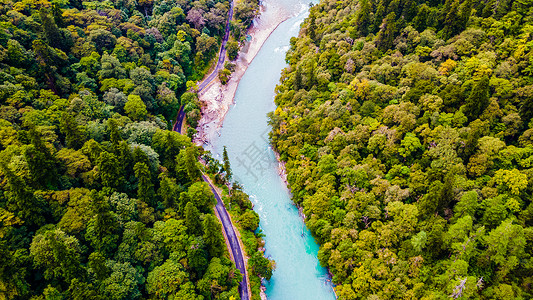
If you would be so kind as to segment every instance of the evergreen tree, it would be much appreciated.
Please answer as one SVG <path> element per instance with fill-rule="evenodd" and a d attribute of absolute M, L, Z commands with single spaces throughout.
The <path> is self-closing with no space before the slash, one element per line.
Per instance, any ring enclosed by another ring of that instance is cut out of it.
<path fill-rule="evenodd" d="M 439 203 L 439 208 L 438 206 L 439 211 L 443 211 L 446 207 L 450 207 L 450 205 L 454 200 L 454 196 L 453 187 L 455 180 L 455 175 L 452 173 L 450 173 L 445 176 L 443 185 L 440 192 Z"/>
<path fill-rule="evenodd" d="M 179 134 L 179 133 L 171 131 L 164 131 L 162 130 L 155 133 L 152 139 L 152 147 L 156 152 L 160 154 L 161 164 L 169 170 L 170 174 L 174 174 L 176 171 L 176 161 L 177 157 L 182 149 L 187 145 L 191 144 L 189 139 L 185 136 Z"/>
<path fill-rule="evenodd" d="M 64 22 L 63 15 L 62 17 L 63 12 L 58 3 L 54 3 L 52 6 L 52 13 L 54 21 L 58 27 L 64 27 Z"/>
<path fill-rule="evenodd" d="M 230 163 L 226 147 L 225 145 L 223 148 L 223 155 L 224 169 L 226 173 L 226 178 L 229 180 L 227 181 L 231 180 L 232 174 Z"/>
<path fill-rule="evenodd" d="M 465 115 L 471 120 L 478 118 L 488 105 L 489 103 L 489 79 L 486 75 L 476 82 L 471 92 L 469 97 L 467 98 L 464 110 Z"/>
<path fill-rule="evenodd" d="M 458 0 L 456 0 L 446 5 L 449 5 L 449 10 L 444 10 L 442 11 L 447 12 L 443 22 L 444 27 L 442 31 L 442 37 L 446 40 L 458 34 L 465 29 L 467 24 L 470 17 L 472 6 L 472 0 L 466 0 L 461 6 L 461 2 Z"/>
<path fill-rule="evenodd" d="M 189 202 L 191 202 L 193 199 L 189 196 L 188 191 L 186 192 L 182 192 L 179 194 L 178 205 L 178 211 L 180 212 L 184 212 L 186 204 Z"/>
<path fill-rule="evenodd" d="M 117 121 L 114 119 L 109 119 L 107 123 L 111 142 L 116 145 L 121 141 L 123 140 L 120 134 L 120 130 L 119 132 Z"/>
<path fill-rule="evenodd" d="M 149 161 L 148 157 L 144 151 L 139 147 L 135 147 L 132 154 L 133 160 L 135 164 L 138 163 L 143 163 L 147 165 L 149 165 Z"/>
<path fill-rule="evenodd" d="M 208 250 L 211 257 L 220 257 L 224 252 L 225 242 L 221 230 L 222 230 L 221 226 L 216 217 L 210 214 L 207 214 L 204 219 L 203 224 L 203 229 L 204 233 L 203 237 L 208 247 Z"/>
<path fill-rule="evenodd" d="M 519 111 L 520 115 L 522 119 L 527 125 L 533 116 L 533 97 L 529 97 L 524 100 L 521 103 Z"/>
<path fill-rule="evenodd" d="M 403 2 L 403 6 L 402 15 L 405 19 L 406 22 L 410 22 L 417 14 L 418 4 L 417 6 L 417 1 L 413 0 L 404 0 Z"/>
<path fill-rule="evenodd" d="M 170 178 L 166 173 L 162 173 L 159 177 L 160 181 L 160 186 L 158 190 L 158 194 L 163 201 L 163 205 L 167 208 L 178 208 L 178 204 L 180 192 L 180 189 L 176 182 L 175 178 Z"/>
<path fill-rule="evenodd" d="M 116 155 L 118 160 L 122 166 L 124 174 L 133 174 L 133 167 L 135 163 L 137 163 L 134 156 L 133 151 L 131 151 L 130 145 L 125 141 L 121 141 L 116 148 Z M 148 157 L 147 159 L 146 157 L 146 161 L 142 161 L 148 165 L 149 165 Z M 138 150 L 139 147 L 134 148 Z M 142 150 L 140 151 L 144 154 Z"/>
<path fill-rule="evenodd" d="M 154 195 L 153 184 L 151 180 L 151 174 L 147 165 L 143 163 L 137 163 L 134 168 L 135 175 L 138 181 L 138 190 L 137 195 L 139 200 L 143 201 L 150 204 L 150 205 L 155 206 L 155 199 Z"/>
<path fill-rule="evenodd" d="M 188 233 L 192 235 L 203 235 L 202 224 L 200 219 L 200 215 L 198 210 L 191 202 L 187 202 L 185 209 L 184 215 L 185 217 L 185 224 L 188 230 Z"/>
<path fill-rule="evenodd" d="M 377 35 L 376 40 L 376 45 L 381 51 L 385 51 L 392 47 L 394 39 L 396 35 L 397 31 L 396 23 L 395 18 L 396 20 L 396 15 L 393 11 L 392 13 L 388 14 L 386 18 L 383 21 L 380 27 L 380 30 Z"/>
<path fill-rule="evenodd" d="M 123 174 L 123 167 L 122 165 L 114 154 L 105 151 L 100 154 L 98 161 L 98 169 L 103 186 L 112 188 L 117 189 L 122 186 L 124 181 Z"/>
<path fill-rule="evenodd" d="M 439 181 L 437 181 L 432 183 L 427 194 L 422 197 L 418 202 L 419 211 L 420 213 L 421 219 L 425 219 L 429 218 L 434 215 L 437 210 L 439 206 L 440 200 L 440 192 L 441 194 L 443 184 Z"/>
<path fill-rule="evenodd" d="M 374 16 L 374 24 L 373 24 L 371 32 L 376 34 L 379 30 L 385 16 L 386 8 L 387 3 L 384 3 L 384 0 L 380 0 L 377 6 Z"/>
<path fill-rule="evenodd" d="M 57 67 L 55 66 L 59 64 L 57 57 L 52 49 L 46 43 L 39 39 L 37 39 L 32 42 L 32 49 L 36 56 L 36 60 L 38 64 L 39 75 L 42 76 L 47 85 L 53 92 L 57 94 L 58 92 L 56 85 Z"/>
<path fill-rule="evenodd" d="M 307 34 L 311 40 L 311 41 L 315 42 L 316 36 L 316 17 L 314 13 L 312 12 L 311 11 L 309 18 L 309 24 L 307 30 Z"/>
<path fill-rule="evenodd" d="M 192 146 L 182 150 L 180 152 L 176 158 L 176 176 L 180 181 L 185 183 L 189 182 L 193 182 L 199 179 L 201 174 L 197 164 L 197 157 L 198 155 L 196 147 Z"/>
<path fill-rule="evenodd" d="M 193 147 L 189 147 L 185 149 L 186 160 L 186 164 L 187 173 L 191 181 L 195 181 L 199 179 L 201 174 L 199 169 L 198 166 L 198 151 L 197 149 L 194 145 Z"/>
<path fill-rule="evenodd" d="M 427 25 L 427 19 L 430 11 L 430 7 L 425 4 L 423 4 L 418 7 L 418 12 L 416 16 L 414 17 L 413 21 L 413 25 L 416 30 L 420 32 L 424 31 L 426 29 Z"/>
<path fill-rule="evenodd" d="M 89 257 L 88 264 L 96 276 L 97 281 L 101 281 L 108 277 L 109 274 L 111 270 L 106 266 L 105 261 L 106 263 L 106 258 L 102 253 L 98 252 L 94 252 L 89 255 Z"/>
<path fill-rule="evenodd" d="M 22 179 L 22 178 L 13 173 L 9 167 L 3 163 L 0 164 L 0 168 L 7 181 L 7 188 L 4 196 L 7 198 L 6 207 L 7 210 L 12 212 L 21 219 L 28 225 L 41 225 L 45 223 L 45 219 L 44 216 L 48 213 L 47 203 L 36 197 L 32 191 Z"/>
<path fill-rule="evenodd" d="M 301 89 L 302 87 L 302 73 L 301 68 L 297 67 L 296 68 L 296 69 L 294 77 L 293 85 L 293 89 L 297 91 Z"/>
<path fill-rule="evenodd" d="M 119 238 L 118 234 L 119 230 L 119 224 L 116 215 L 112 213 L 107 198 L 103 192 L 99 192 L 95 190 L 92 190 L 90 196 L 92 203 L 92 209 L 96 215 L 89 223 L 85 234 L 85 238 L 90 241 L 92 246 L 100 252 L 107 255 L 113 251 L 118 246 L 117 243 Z"/>
<path fill-rule="evenodd" d="M 65 135 L 65 142 L 68 148 L 79 149 L 82 147 L 85 142 L 85 133 L 83 129 L 79 126 L 77 122 L 71 114 L 64 112 L 61 117 L 60 124 L 60 132 Z"/>
<path fill-rule="evenodd" d="M 54 18 L 50 14 L 50 13 L 47 9 L 43 8 L 40 11 L 39 15 L 41 19 L 41 22 L 45 37 L 47 41 L 48 45 L 57 45 L 59 49 L 65 50 L 63 39 L 62 35 L 58 27 L 55 22 Z"/>
<path fill-rule="evenodd" d="M 41 134 L 33 127 L 29 129 L 29 134 L 31 141 L 31 145 L 26 148 L 24 152 L 24 156 L 28 165 L 33 180 L 38 187 L 43 187 L 53 185 L 57 180 L 57 171 L 58 163 L 56 159 L 49 148 L 41 138 Z"/>
<path fill-rule="evenodd" d="M 359 3 L 359 8 L 356 14 L 355 18 L 355 22 L 359 36 L 366 36 L 371 25 L 370 12 L 371 14 L 371 8 L 369 0 L 361 0 Z"/>

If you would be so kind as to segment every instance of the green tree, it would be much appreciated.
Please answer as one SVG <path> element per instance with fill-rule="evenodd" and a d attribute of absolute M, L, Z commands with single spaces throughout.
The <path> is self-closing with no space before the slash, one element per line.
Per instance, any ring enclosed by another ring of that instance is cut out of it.
<path fill-rule="evenodd" d="M 96 215 L 90 220 L 87 226 L 85 237 L 95 249 L 102 253 L 109 254 L 117 247 L 117 243 L 119 239 L 119 225 L 117 216 L 111 211 L 108 200 L 104 194 L 95 190 L 91 191 L 92 208 Z"/>
<path fill-rule="evenodd" d="M 117 121 L 114 119 L 109 119 L 107 123 L 110 137 L 110 141 L 115 145 L 117 145 L 121 140 L 122 142 L 122 138 L 119 130 Z"/>
<path fill-rule="evenodd" d="M 98 252 L 94 252 L 89 255 L 89 260 L 88 265 L 92 271 L 96 276 L 97 281 L 101 281 L 108 277 L 111 271 L 109 267 L 106 264 L 106 258 L 102 253 Z"/>
<path fill-rule="evenodd" d="M 198 180 L 201 175 L 197 160 L 198 154 L 197 148 L 195 146 L 191 146 L 181 150 L 176 158 L 176 171 L 177 177 L 180 181 L 185 182 L 193 182 Z"/>
<path fill-rule="evenodd" d="M 117 189 L 121 187 L 124 181 L 123 174 L 123 166 L 114 154 L 104 151 L 100 155 L 97 161 L 98 165 L 98 169 L 102 183 L 106 187 Z"/>
<path fill-rule="evenodd" d="M 216 202 L 212 192 L 209 186 L 206 182 L 196 182 L 190 186 L 187 192 L 188 200 L 189 198 L 196 208 L 197 208 L 202 212 L 210 212 L 213 206 Z"/>
<path fill-rule="evenodd" d="M 65 46 L 64 44 L 63 37 L 53 17 L 47 9 L 42 8 L 39 13 L 39 14 L 44 32 L 45 37 L 49 45 L 58 45 L 58 48 L 65 50 Z"/>
<path fill-rule="evenodd" d="M 118 59 L 114 55 L 110 55 L 105 51 L 101 58 L 101 70 L 97 74 L 100 81 L 104 79 L 109 78 L 121 79 L 126 78 L 126 72 Z"/>
<path fill-rule="evenodd" d="M 241 215 L 240 219 L 240 223 L 243 228 L 243 229 L 247 230 L 254 231 L 256 230 L 259 224 L 259 217 L 257 213 L 255 211 L 251 210 L 247 210 L 244 214 Z"/>
<path fill-rule="evenodd" d="M 391 48 L 395 37 L 397 32 L 397 28 L 395 18 L 396 20 L 396 13 L 392 12 L 388 14 L 381 24 L 380 29 L 376 37 L 376 45 L 381 51 L 385 51 Z"/>
<path fill-rule="evenodd" d="M 370 13 L 371 11 L 370 2 L 367 0 L 363 0 L 359 2 L 359 8 L 356 14 L 355 19 L 355 24 L 357 25 L 358 35 L 360 36 L 366 36 L 371 25 L 371 17 Z"/>
<path fill-rule="evenodd" d="M 46 203 L 39 198 L 37 198 L 21 177 L 17 176 L 6 164 L 0 164 L 0 167 L 7 181 L 7 188 L 4 194 L 6 198 L 6 208 L 18 217 L 30 225 L 42 225 L 45 221 L 44 217 L 48 211 Z"/>
<path fill-rule="evenodd" d="M 111 274 L 102 283 L 103 290 L 108 299 L 138 299 L 141 295 L 141 285 L 144 283 L 145 279 L 139 271 L 128 262 L 122 263 L 113 261 L 109 261 L 105 264 L 111 269 Z"/>
<path fill-rule="evenodd" d="M 444 39 L 448 39 L 459 33 L 465 29 L 467 24 L 470 17 L 472 6 L 473 1 L 467 0 L 462 2 L 458 0 L 454 0 L 444 11 L 446 14 L 446 16 L 443 23 L 444 27 L 442 33 Z"/>
<path fill-rule="evenodd" d="M 249 260 L 248 262 L 252 269 L 254 274 L 261 277 L 265 278 L 266 280 L 270 280 L 271 277 L 273 272 L 273 262 L 263 256 L 261 252 L 256 252 Z"/>
<path fill-rule="evenodd" d="M 166 299 L 176 296 L 180 291 L 186 290 L 189 297 L 188 299 L 195 299 L 194 290 L 191 294 L 190 288 L 189 275 L 181 264 L 170 259 L 163 264 L 155 268 L 147 275 L 146 291 L 156 299 Z M 180 299 L 186 299 L 185 297 Z"/>
<path fill-rule="evenodd" d="M 160 186 L 158 190 L 158 195 L 163 199 L 163 203 L 166 208 L 178 208 L 178 204 L 180 191 L 180 187 L 176 183 L 176 179 L 169 177 L 164 173 L 159 176 L 160 182 Z"/>
<path fill-rule="evenodd" d="M 68 148 L 80 149 L 85 142 L 85 132 L 82 127 L 78 125 L 77 121 L 75 120 L 73 116 L 65 112 L 62 115 L 60 122 L 60 129 L 61 133 L 65 135 L 65 141 Z"/>
<path fill-rule="evenodd" d="M 33 179 L 37 186 L 44 187 L 44 186 L 53 185 L 57 180 L 57 160 L 50 149 L 43 140 L 40 133 L 32 127 L 29 131 L 29 135 L 31 140 L 31 145 L 26 148 L 24 152 L 24 156 Z"/>
<path fill-rule="evenodd" d="M 454 210 L 456 216 L 461 217 L 464 215 L 467 215 L 474 216 L 476 211 L 478 207 L 478 196 L 477 192 L 473 191 L 469 191 L 465 193 L 464 193 L 457 204 L 455 205 Z"/>
<path fill-rule="evenodd" d="M 81 266 L 81 251 L 79 241 L 74 237 L 68 235 L 57 228 L 56 230 L 37 235 L 34 237 L 30 247 L 30 253 L 36 265 L 44 269 L 44 275 L 47 280 L 54 279 L 61 279 L 68 283 L 75 278 L 83 278 L 85 270 Z"/>
<path fill-rule="evenodd" d="M 317 30 L 316 21 L 316 17 L 314 13 L 312 12 L 311 12 L 308 18 L 309 18 L 309 24 L 307 30 L 307 34 L 311 40 L 312 41 L 314 42 L 316 39 L 316 28 Z"/>
<path fill-rule="evenodd" d="M 124 107 L 124 109 L 127 115 L 134 120 L 138 121 L 142 121 L 146 118 L 147 112 L 146 106 L 143 102 L 140 96 L 136 95 L 129 95 L 126 103 Z"/>
<path fill-rule="evenodd" d="M 424 218 L 428 218 L 438 210 L 440 200 L 439 197 L 442 190 L 443 184 L 439 181 L 434 182 L 430 185 L 428 193 L 420 199 L 418 204 L 420 213 Z"/>
<path fill-rule="evenodd" d="M 526 240 L 523 227 L 517 224 L 513 224 L 513 220 L 507 220 L 489 233 L 486 239 L 487 248 L 486 253 L 487 257 L 499 266 L 498 274 L 500 278 L 503 278 L 518 266 L 521 260 L 525 255 L 525 250 Z"/>
<path fill-rule="evenodd" d="M 223 154 L 224 170 L 226 173 L 226 178 L 229 180 L 231 180 L 232 175 L 230 163 L 226 147 L 225 145 L 223 149 Z"/>
<path fill-rule="evenodd" d="M 205 298 L 221 298 L 228 297 L 228 299 L 239 297 L 238 290 L 234 284 L 239 282 L 242 278 L 240 272 L 233 267 L 228 259 L 215 257 L 211 259 L 208 267 L 202 279 L 198 281 L 197 286 L 198 289 Z M 235 286 L 232 290 L 228 290 L 231 286 Z"/>
<path fill-rule="evenodd" d="M 202 237 L 198 236 L 192 241 L 190 246 L 187 252 L 187 257 L 188 267 L 194 272 L 192 278 L 197 278 L 201 277 L 204 273 L 208 265 L 208 254 L 205 248 L 205 244 Z"/>
<path fill-rule="evenodd" d="M 222 231 L 221 225 L 216 218 L 216 217 L 210 214 L 206 214 L 203 223 L 203 230 L 204 234 L 203 237 L 206 244 L 208 248 L 209 253 L 211 257 L 220 257 L 225 251 L 225 245 L 224 238 L 221 231 Z"/>
<path fill-rule="evenodd" d="M 236 59 L 238 54 L 239 46 L 238 42 L 233 40 L 231 40 L 227 42 L 227 51 L 229 59 L 232 61 Z"/>
<path fill-rule="evenodd" d="M 481 114 L 487 107 L 489 103 L 489 77 L 485 76 L 478 80 L 475 84 L 469 96 L 466 101 L 464 109 L 465 115 L 471 120 L 478 118 Z"/>
<path fill-rule="evenodd" d="M 102 300 L 106 299 L 97 288 L 91 283 L 86 282 L 77 278 L 76 278 L 71 281 L 69 288 L 67 292 L 68 292 L 69 297 L 75 300 L 88 300 L 86 299 L 95 300 Z"/>
<path fill-rule="evenodd" d="M 151 204 L 153 207 L 155 204 L 155 193 L 153 189 L 153 184 L 151 178 L 151 174 L 148 167 L 145 163 L 137 163 L 134 167 L 134 171 L 138 182 L 137 193 L 138 199 L 145 202 Z"/>
<path fill-rule="evenodd" d="M 163 130 L 159 130 L 152 136 L 152 147 L 160 156 L 161 164 L 169 170 L 171 175 L 175 172 L 176 164 L 176 158 L 182 149 L 192 144 L 191 143 L 189 138 L 176 132 L 172 131 Z"/>
<path fill-rule="evenodd" d="M 194 235 L 202 235 L 203 233 L 202 223 L 200 218 L 200 214 L 197 208 L 191 202 L 187 202 L 184 213 L 185 220 L 185 224 L 188 230 L 189 234 Z"/>

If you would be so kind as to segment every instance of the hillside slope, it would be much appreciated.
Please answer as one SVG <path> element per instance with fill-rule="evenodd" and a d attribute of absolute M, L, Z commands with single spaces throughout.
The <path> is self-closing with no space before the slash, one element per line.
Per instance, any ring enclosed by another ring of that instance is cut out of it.
<path fill-rule="evenodd" d="M 270 116 L 272 142 L 286 164 L 289 182 L 295 202 L 303 206 L 307 224 L 321 245 L 319 257 L 322 264 L 331 269 L 340 299 L 444 299 L 453 298 L 504 299 L 526 299 L 532 297 L 533 267 L 531 257 L 533 242 L 533 206 L 531 199 L 533 188 L 533 82 L 531 62 L 533 58 L 533 1 L 492 1 L 451 0 L 441 1 L 389 0 L 325 1 L 313 6 L 298 38 L 291 39 L 291 48 L 286 57 L 289 67 L 283 72 L 275 101 L 279 107 Z"/>
<path fill-rule="evenodd" d="M 200 114 L 196 95 L 185 91 L 205 74 L 218 49 L 224 31 L 229 5 L 229 1 L 146 0 L 134 1 L 96 1 L 0 0 L 0 299 L 237 299 L 241 275 L 229 258 L 220 225 L 213 212 L 215 200 L 208 185 L 202 181 L 198 156 L 209 162 L 206 170 L 211 174 L 222 173 L 224 168 L 191 142 L 188 137 L 169 130 L 178 108 L 183 105 L 192 123 Z M 240 39 L 256 12 L 257 4 L 252 1 L 240 1 L 235 10 L 236 19 L 232 21 L 233 39 Z M 257 227 L 256 216 L 248 212 L 240 221 L 244 223 L 251 218 L 246 229 L 252 231 Z M 250 211 L 251 204 L 245 195 L 240 197 L 244 211 Z M 258 253 L 255 262 L 262 263 L 269 261 Z"/>

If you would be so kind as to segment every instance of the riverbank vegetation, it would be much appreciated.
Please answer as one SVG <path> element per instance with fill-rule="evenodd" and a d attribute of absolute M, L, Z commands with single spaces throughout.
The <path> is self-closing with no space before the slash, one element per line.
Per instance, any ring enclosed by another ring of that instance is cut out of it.
<path fill-rule="evenodd" d="M 262 279 L 270 280 L 273 271 L 275 267 L 275 262 L 264 255 L 264 245 L 263 234 L 259 228 L 259 216 L 253 209 L 253 205 L 249 197 L 243 190 L 242 186 L 237 182 L 232 179 L 232 172 L 226 147 L 224 147 L 223 154 L 223 163 L 206 156 L 207 168 L 217 184 L 217 185 L 223 192 L 223 201 L 232 219 L 234 226 L 239 230 L 240 238 L 244 247 L 245 254 L 248 258 L 247 267 L 248 277 L 252 294 L 251 295 L 251 300 L 261 300 L 261 295 Z"/>
<path fill-rule="evenodd" d="M 388 299 L 402 297 L 416 299 L 474 298 L 489 299 L 527 299 L 532 297 L 533 269 L 531 253 L 533 249 L 533 170 L 531 162 L 533 158 L 533 79 L 531 70 L 533 25 L 531 1 L 490 1 L 448 0 L 444 1 L 384 0 L 334 1 L 324 0 L 312 7 L 298 38 L 293 38 L 286 58 L 289 65 L 283 72 L 275 101 L 278 107 L 270 116 L 272 142 L 286 164 L 294 201 L 303 206 L 308 226 L 320 244 L 319 261 L 332 272 L 339 299 Z"/>
<path fill-rule="evenodd" d="M 264 255 L 264 236 L 260 229 L 258 229 L 260 219 L 258 214 L 252 208 L 252 204 L 247 194 L 242 191 L 242 187 L 234 183 L 230 192 L 230 196 L 224 199 L 226 204 L 230 208 L 229 212 L 236 221 L 245 250 L 248 257 L 248 269 L 250 285 L 252 290 L 252 300 L 261 300 L 260 296 L 262 284 L 261 279 L 271 280 L 272 273 L 275 268 L 275 262 Z"/>
<path fill-rule="evenodd" d="M 70 1 L 20 1 L 2 0 L 0 7 L 0 297 L 11 299 L 137 299 L 141 298 L 222 299 L 238 298 L 238 284 L 242 277 L 228 257 L 219 223 L 213 213 L 214 198 L 206 184 L 202 182 L 197 157 L 201 151 L 186 137 L 169 130 L 180 104 L 194 103 L 195 97 L 184 93 L 192 82 L 201 79 L 218 50 L 229 7 L 228 1 Z M 198 107 L 191 107 L 189 112 L 199 114 Z"/>

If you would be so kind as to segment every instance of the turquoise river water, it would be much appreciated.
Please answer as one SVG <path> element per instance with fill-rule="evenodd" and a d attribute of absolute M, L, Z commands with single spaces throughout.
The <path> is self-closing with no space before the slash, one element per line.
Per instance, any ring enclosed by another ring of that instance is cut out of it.
<path fill-rule="evenodd" d="M 295 0 L 275 0 L 276 5 L 281 5 L 295 15 L 280 25 L 267 40 L 240 81 L 235 98 L 235 104 L 227 114 L 219 137 L 212 141 L 213 151 L 220 159 L 223 147 L 226 145 L 235 178 L 243 185 L 244 189 L 251 197 L 255 210 L 260 216 L 260 227 L 265 235 L 266 255 L 276 260 L 276 269 L 270 281 L 265 283 L 267 296 L 269 300 L 328 299 L 335 299 L 330 279 L 326 269 L 320 266 L 317 258 L 318 246 L 308 230 L 290 198 L 290 193 L 279 174 L 277 161 L 268 141 L 268 133 L 270 129 L 267 123 L 267 113 L 276 109 L 273 102 L 275 86 L 278 84 L 281 70 L 286 66 L 285 54 L 289 47 L 290 38 L 297 35 L 302 21 L 308 14 L 308 4 Z"/>

